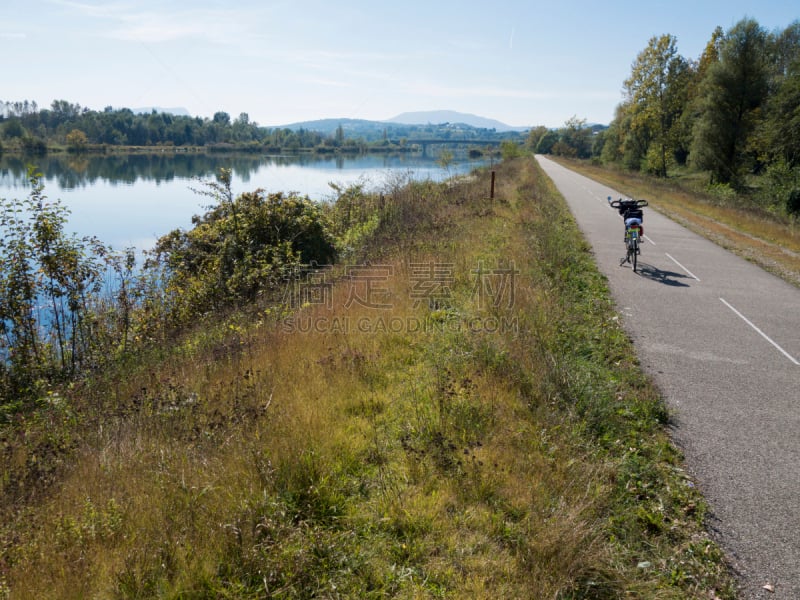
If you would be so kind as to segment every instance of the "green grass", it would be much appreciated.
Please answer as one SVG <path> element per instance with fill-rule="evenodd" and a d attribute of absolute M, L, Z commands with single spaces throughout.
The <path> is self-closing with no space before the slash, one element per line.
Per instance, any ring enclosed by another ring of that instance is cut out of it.
<path fill-rule="evenodd" d="M 618 323 L 607 289 L 565 206 L 532 159 L 516 159 L 497 166 L 496 200 L 488 201 L 488 172 L 447 184 L 417 183 L 395 188 L 387 195 L 383 221 L 369 236 L 356 264 L 384 267 L 368 293 L 366 280 L 331 277 L 330 303 L 304 304 L 288 322 L 280 311 L 217 320 L 126 367 L 69 390 L 2 432 L 3 456 L 11 474 L 4 483 L 0 543 L 0 597 L 19 598 L 310 598 L 683 598 L 734 597 L 721 554 L 703 529 L 704 507 L 664 429 L 667 416 L 662 400 L 638 367 L 631 345 Z M 360 300 L 372 293 L 389 307 L 380 309 Z M 438 276 L 425 275 L 425 265 L 439 266 Z"/>

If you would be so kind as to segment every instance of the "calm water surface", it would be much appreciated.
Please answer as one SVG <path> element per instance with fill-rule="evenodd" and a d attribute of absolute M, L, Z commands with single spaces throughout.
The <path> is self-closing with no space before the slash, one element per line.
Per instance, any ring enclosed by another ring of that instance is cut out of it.
<path fill-rule="evenodd" d="M 219 168 L 231 168 L 233 172 L 233 192 L 237 194 L 261 188 L 269 192 L 298 192 L 316 201 L 329 201 L 335 196 L 329 182 L 344 186 L 362 181 L 368 190 L 379 190 L 401 177 L 438 180 L 488 164 L 488 160 L 455 159 L 446 171 L 435 159 L 418 156 L 368 155 L 350 158 L 332 157 L 282 156 L 165 154 L 94 157 L 40 157 L 32 162 L 44 175 L 45 195 L 52 199 L 59 199 L 72 212 L 66 230 L 81 235 L 94 235 L 116 249 L 134 247 L 139 250 L 151 248 L 158 237 L 176 228 L 190 228 L 192 216 L 204 212 L 211 199 L 193 191 L 204 189 L 203 182 L 212 181 Z M 0 198 L 24 198 L 31 192 L 27 179 L 27 166 L 32 160 L 15 157 L 0 157 Z"/>

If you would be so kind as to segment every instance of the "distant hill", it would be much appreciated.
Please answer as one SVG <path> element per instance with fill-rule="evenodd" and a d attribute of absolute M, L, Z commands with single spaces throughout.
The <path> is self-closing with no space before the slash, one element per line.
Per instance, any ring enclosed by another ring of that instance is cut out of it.
<path fill-rule="evenodd" d="M 285 129 L 289 129 L 295 131 L 301 129 L 312 131 L 316 131 L 325 134 L 332 134 L 341 126 L 345 134 L 367 130 L 385 129 L 385 122 L 358 119 L 340 118 L 328 118 L 323 119 L 299 122 L 278 126 L 278 128 Z"/>
<path fill-rule="evenodd" d="M 469 125 L 476 128 L 493 129 L 499 132 L 504 131 L 525 131 L 531 127 L 516 127 L 508 125 L 499 121 L 471 114 L 448 110 L 431 111 L 407 112 L 388 120 L 387 122 L 410 125 L 417 125 L 451 123 L 456 123 Z"/>
<path fill-rule="evenodd" d="M 525 127 L 512 127 L 498 121 L 455 111 L 429 111 L 404 113 L 386 121 L 378 121 L 343 118 L 331 118 L 291 123 L 277 127 L 295 131 L 300 130 L 314 131 L 326 135 L 334 135 L 340 126 L 346 138 L 362 138 L 367 141 L 375 141 L 387 137 L 393 139 L 423 135 L 436 135 L 440 133 L 462 136 L 466 138 L 475 137 L 485 138 L 487 134 L 501 138 L 513 137 L 530 129 Z"/>

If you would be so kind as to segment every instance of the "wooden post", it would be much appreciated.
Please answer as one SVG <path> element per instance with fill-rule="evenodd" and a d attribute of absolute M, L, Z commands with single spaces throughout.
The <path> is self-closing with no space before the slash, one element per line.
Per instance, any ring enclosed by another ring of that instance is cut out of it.
<path fill-rule="evenodd" d="M 492 170 L 491 173 L 491 184 L 490 199 L 493 200 L 495 195 L 495 182 L 496 174 L 494 170 Z"/>

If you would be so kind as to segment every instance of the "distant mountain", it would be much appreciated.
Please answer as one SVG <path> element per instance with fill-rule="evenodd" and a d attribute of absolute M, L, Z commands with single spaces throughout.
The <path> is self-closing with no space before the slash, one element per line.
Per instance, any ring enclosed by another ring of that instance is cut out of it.
<path fill-rule="evenodd" d="M 328 136 L 335 136 L 337 131 L 340 126 L 345 138 L 357 139 L 361 138 L 369 142 L 376 141 L 387 135 L 391 137 L 401 137 L 398 133 L 390 129 L 399 126 L 376 121 L 342 118 L 324 119 L 300 122 L 280 126 L 276 128 L 282 129 L 313 131 Z"/>
<path fill-rule="evenodd" d="M 325 135 L 333 135 L 341 127 L 343 133 L 346 138 L 362 138 L 367 141 L 376 141 L 386 137 L 396 139 L 405 137 L 443 133 L 449 136 L 454 132 L 467 138 L 474 137 L 486 137 L 486 130 L 495 130 L 491 134 L 504 139 L 509 136 L 515 136 L 527 131 L 530 127 L 513 127 L 498 121 L 460 112 L 443 110 L 441 111 L 413 112 L 404 113 L 386 121 L 378 121 L 343 118 L 332 118 L 298 122 L 277 127 L 282 129 L 315 131 Z"/>
<path fill-rule="evenodd" d="M 451 123 L 465 124 L 476 128 L 493 129 L 499 132 L 504 131 L 525 131 L 530 127 L 516 127 L 508 125 L 499 121 L 471 114 L 448 110 L 405 112 L 389 120 L 387 122 L 410 125 L 417 125 Z"/>
<path fill-rule="evenodd" d="M 361 131 L 365 129 L 372 130 L 378 128 L 386 128 L 383 122 L 358 119 L 340 118 L 328 118 L 317 120 L 298 122 L 280 126 L 277 128 L 284 129 L 289 129 L 295 131 L 302 129 L 310 131 L 316 131 L 325 134 L 332 134 L 341 126 L 345 134 Z"/>

